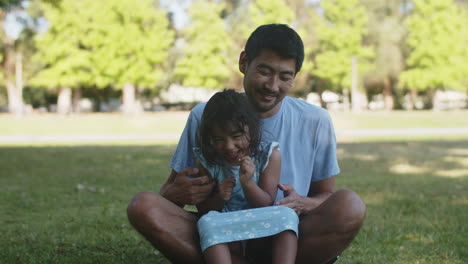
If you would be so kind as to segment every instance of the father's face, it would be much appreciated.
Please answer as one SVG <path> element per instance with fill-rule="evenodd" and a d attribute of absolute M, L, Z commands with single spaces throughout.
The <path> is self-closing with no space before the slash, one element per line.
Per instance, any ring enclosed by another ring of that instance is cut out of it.
<path fill-rule="evenodd" d="M 255 59 L 248 63 L 244 51 L 241 55 L 239 63 L 240 70 L 244 75 L 244 81 L 243 83 L 246 94 L 250 102 L 261 118 L 266 118 L 271 116 L 278 112 L 280 108 L 282 99 L 285 97 L 293 85 L 295 74 L 295 59 L 289 58 L 283 58 L 276 53 L 270 50 L 263 50 Z"/>

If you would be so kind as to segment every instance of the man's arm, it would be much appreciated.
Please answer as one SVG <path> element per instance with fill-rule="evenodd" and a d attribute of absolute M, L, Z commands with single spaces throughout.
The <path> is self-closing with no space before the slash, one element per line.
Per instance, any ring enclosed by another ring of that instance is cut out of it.
<path fill-rule="evenodd" d="M 333 194 L 335 185 L 335 175 L 326 179 L 316 182 L 312 182 L 309 191 L 308 196 L 301 196 L 297 194 L 292 185 L 288 185 L 278 184 L 278 188 L 284 192 L 285 198 L 281 200 L 276 203 L 277 205 L 281 205 L 289 207 L 295 210 L 298 215 L 305 214 L 309 213 L 316 208 L 332 194 Z"/>
<path fill-rule="evenodd" d="M 198 203 L 196 205 L 198 212 L 202 213 L 203 214 L 207 213 L 212 210 L 219 211 L 223 209 L 225 201 L 224 200 L 220 195 L 219 192 L 219 186 L 216 186 L 216 181 L 212 180 L 214 185 L 215 185 L 212 189 L 209 195 L 204 199 Z M 209 175 L 209 173 L 206 168 L 204 168 L 202 164 L 197 159 L 196 165 L 201 175 Z M 209 178 L 212 179 L 212 177 Z"/>
<path fill-rule="evenodd" d="M 188 176 L 198 174 L 198 169 L 194 168 L 188 168 L 177 172 L 173 170 L 167 180 L 161 188 L 160 193 L 163 197 L 181 207 L 182 207 L 186 204 L 195 205 L 206 199 L 211 193 L 214 186 L 214 181 L 212 181 L 210 177 L 206 175 L 202 175 L 198 177 L 192 178 Z"/>

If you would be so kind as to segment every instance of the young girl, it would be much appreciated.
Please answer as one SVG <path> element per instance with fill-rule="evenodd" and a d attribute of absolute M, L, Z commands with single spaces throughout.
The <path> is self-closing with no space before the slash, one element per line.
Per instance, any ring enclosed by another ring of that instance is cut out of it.
<path fill-rule="evenodd" d="M 207 213 L 198 222 L 201 245 L 207 263 L 231 263 L 231 255 L 243 256 L 244 243 L 239 242 L 262 237 L 273 236 L 273 263 L 294 263 L 297 249 L 298 216 L 292 209 L 282 206 L 272 206 L 275 200 L 280 175 L 281 159 L 277 142 L 261 142 L 261 135 L 260 122 L 256 117 L 245 96 L 232 90 L 225 90 L 215 94 L 208 102 L 205 107 L 199 129 L 199 148 L 194 149 L 200 175 L 209 175 L 217 182 L 217 186 L 209 198 L 197 206 L 200 213 Z"/>

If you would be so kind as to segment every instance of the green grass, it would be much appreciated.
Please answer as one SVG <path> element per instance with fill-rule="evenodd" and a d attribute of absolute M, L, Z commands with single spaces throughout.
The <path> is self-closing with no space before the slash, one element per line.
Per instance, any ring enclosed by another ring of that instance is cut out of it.
<path fill-rule="evenodd" d="M 466 224 L 468 220 L 468 141 L 408 141 L 406 142 L 374 142 L 341 144 L 338 149 L 342 173 L 337 177 L 338 186 L 352 189 L 361 195 L 368 207 L 367 216 L 363 229 L 351 246 L 343 255 L 343 263 L 465 263 L 468 259 L 468 229 Z"/>
<path fill-rule="evenodd" d="M 153 262 L 158 259 L 153 250 L 129 225 L 124 211 L 131 196 L 140 191 L 149 190 L 157 191 L 169 171 L 167 163 L 172 153 L 173 146 L 159 146 L 114 146 L 8 147 L 0 148 L 0 213 L 1 217 L 0 230 L 0 263 L 143 263 Z M 95 188 L 96 192 L 76 189 L 78 184 Z"/>
<path fill-rule="evenodd" d="M 27 134 L 87 134 L 110 133 L 116 134 L 129 133 L 180 133 L 183 129 L 189 112 L 158 112 L 156 113 L 146 113 L 136 117 L 120 115 L 121 114 L 86 114 L 66 116 L 61 116 L 53 114 L 46 114 L 26 116 L 20 119 L 18 119 L 11 115 L 4 114 L 0 114 L 0 135 Z"/>
<path fill-rule="evenodd" d="M 468 127 L 468 110 L 460 110 L 458 111 L 393 111 L 385 112 L 373 111 L 357 113 L 347 112 L 332 112 L 330 113 L 337 129 L 344 129 L 367 128 L 371 129 L 384 128 L 427 128 L 450 127 Z"/>
<path fill-rule="evenodd" d="M 168 163 L 175 145 L 134 145 L 67 146 L 0 146 L 0 259 L 0 263 L 169 263 L 130 227 L 126 218 L 125 209 L 129 200 L 135 193 L 145 190 L 157 190 L 169 173 Z M 340 143 L 337 148 L 342 172 L 337 178 L 337 188 L 351 188 L 361 195 L 368 207 L 367 217 L 363 228 L 351 246 L 342 256 L 341 263 L 465 263 L 468 259 L 467 229 L 468 215 L 468 141 L 431 141 L 374 142 L 356 142 Z M 95 188 L 95 192 L 77 189 L 78 184 Z"/>
<path fill-rule="evenodd" d="M 129 200 L 135 193 L 145 190 L 157 191 L 169 173 L 168 163 L 175 147 L 173 140 L 155 142 L 147 141 L 130 142 L 44 143 L 0 144 L 0 263 L 169 263 L 129 226 L 125 213 Z M 342 173 L 337 177 L 337 187 L 355 190 L 364 200 L 368 207 L 367 217 L 363 228 L 349 249 L 345 251 L 339 263 L 466 263 L 468 259 L 467 225 L 468 215 L 468 135 L 452 136 L 426 136 L 347 138 L 339 138 L 338 151 Z M 133 133 L 181 133 L 188 112 L 168 112 L 164 113 L 148 113 L 138 117 L 126 117 L 115 114 L 93 114 L 63 117 L 52 115 L 37 115 L 16 119 L 8 115 L 0 115 L 0 135 L 29 134 Z M 413 112 L 331 113 L 336 129 L 430 127 L 468 127 L 467 111 L 449 112 Z M 79 185 L 85 186 L 81 191 Z"/>
<path fill-rule="evenodd" d="M 45 114 L 28 116 L 18 119 L 10 115 L 4 114 L 0 114 L 0 135 L 25 134 L 56 134 L 109 133 L 180 133 L 183 129 L 188 112 L 158 112 L 154 113 L 146 113 L 136 117 L 130 117 L 117 114 L 88 114 L 65 116 L 60 116 L 52 114 Z M 409 128 L 456 127 L 468 127 L 468 110 L 463 111 L 440 112 L 430 111 L 421 111 L 365 112 L 361 113 L 339 112 L 330 112 L 336 129 L 377 128 Z"/>

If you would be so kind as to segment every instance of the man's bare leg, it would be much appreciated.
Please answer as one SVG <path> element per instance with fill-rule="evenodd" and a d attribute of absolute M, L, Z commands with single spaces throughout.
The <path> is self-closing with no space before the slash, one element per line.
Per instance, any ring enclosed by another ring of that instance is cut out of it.
<path fill-rule="evenodd" d="M 173 263 L 204 263 L 203 255 L 200 248 L 198 232 L 196 224 L 198 220 L 196 216 L 184 210 L 158 194 L 150 192 L 143 192 L 136 195 L 130 203 L 127 209 L 128 219 L 135 229 L 139 232 L 157 249 L 167 258 Z"/>
<path fill-rule="evenodd" d="M 366 207 L 358 195 L 352 191 L 343 189 L 344 190 L 338 190 L 313 211 L 300 220 L 299 229 L 298 251 L 296 263 L 325 263 L 339 255 L 347 248 L 359 231 L 363 223 L 365 217 Z"/>
<path fill-rule="evenodd" d="M 292 231 L 289 230 L 281 232 L 273 237 L 272 242 L 273 246 L 272 247 L 273 254 L 272 263 L 275 264 L 294 264 L 295 262 L 297 250 L 297 235 Z"/>
<path fill-rule="evenodd" d="M 357 234 L 364 220 L 365 214 L 365 205 L 357 194 L 349 190 L 339 190 L 333 194 L 311 213 L 302 217 L 299 224 L 298 250 L 296 259 L 296 263 L 300 264 L 304 263 L 313 264 L 324 264 L 341 254 L 351 242 Z M 262 252 L 268 252 L 272 245 L 270 237 L 260 239 L 250 240 L 248 244 L 248 252 L 250 256 L 255 258 L 256 263 L 272 263 L 272 254 L 262 254 Z"/>

